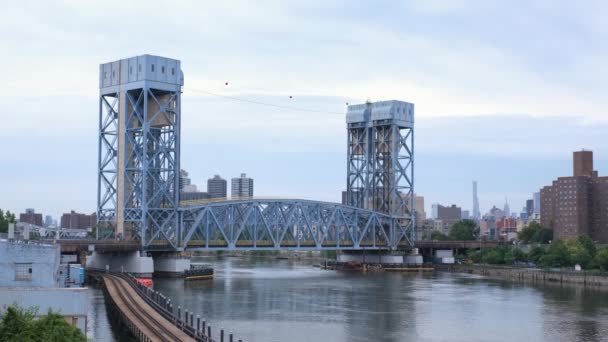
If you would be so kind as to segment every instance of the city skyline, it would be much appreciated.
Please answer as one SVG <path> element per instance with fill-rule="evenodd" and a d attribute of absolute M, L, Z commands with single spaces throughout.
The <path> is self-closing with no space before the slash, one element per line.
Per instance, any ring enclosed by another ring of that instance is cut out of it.
<path fill-rule="evenodd" d="M 367 100 L 402 99 L 416 104 L 416 192 L 426 197 L 428 203 L 453 203 L 471 210 L 470 181 L 478 180 L 481 213 L 494 205 L 501 206 L 505 195 L 516 209 L 545 183 L 567 172 L 571 152 L 585 147 L 594 151 L 598 171 L 608 170 L 608 144 L 603 137 L 608 124 L 602 116 L 607 101 L 602 97 L 603 69 L 594 67 L 607 55 L 599 42 L 606 28 L 593 5 L 550 8 L 553 2 L 538 2 L 516 11 L 509 6 L 478 2 L 473 6 L 426 4 L 385 4 L 382 11 L 361 5 L 343 7 L 333 2 L 298 4 L 286 2 L 275 6 L 278 22 L 267 20 L 269 14 L 250 4 L 181 4 L 180 12 L 207 16 L 215 31 L 201 31 L 193 17 L 187 15 L 174 24 L 190 35 L 161 48 L 155 39 L 144 37 L 135 48 L 126 35 L 112 34 L 113 26 L 97 24 L 120 19 L 91 15 L 106 5 L 68 3 L 35 6 L 26 10 L 10 4 L 4 10 L 6 36 L 1 40 L 12 53 L 0 57 L 11 82 L 0 85 L 3 96 L 15 98 L 5 104 L 14 117 L 12 129 L 0 137 L 9 161 L 0 171 L 0 186 L 11 195 L 0 198 L 0 207 L 19 213 L 30 206 L 58 218 L 65 211 L 93 212 L 96 192 L 93 176 L 96 168 L 96 125 L 97 65 L 104 61 L 148 52 L 181 59 L 187 75 L 183 98 L 182 164 L 200 185 L 208 174 L 239 175 L 245 164 L 249 173 L 255 174 L 257 195 L 308 198 L 339 202 L 344 182 L 345 103 L 361 103 Z M 199 90 L 274 104 L 318 110 L 322 113 L 289 110 L 244 103 L 207 95 Z M 371 41 L 389 52 L 380 66 L 375 53 L 357 54 L 363 41 Z M 141 26 L 154 36 L 158 29 L 136 16 L 131 26 L 120 28 L 128 31 Z M 545 13 L 569 13 L 569 32 L 560 29 L 559 20 Z M 522 23 L 506 34 L 500 24 L 519 17 Z M 390 12 L 406 26 L 384 25 Z M 314 19 L 317 26 L 305 32 L 298 30 L 300 24 Z M 549 42 L 540 51 L 529 44 L 535 39 Z M 491 21 L 478 13 L 501 13 L 502 17 Z M 126 6 L 126 14 L 140 13 L 142 8 Z M 293 167 L 299 165 L 323 165 L 325 169 Z M 273 44 L 283 45 L 278 58 Z M 225 44 L 235 38 L 247 44 Z M 36 75 L 35 85 L 24 74 Z M 225 130 L 227 121 L 232 123 L 229 135 Z M 58 11 L 75 15 L 53 16 Z M 519 39 L 533 32 L 532 40 Z M 49 37 L 53 39 L 53 50 L 48 47 Z M 45 63 L 39 63 L 39 55 L 45 55 Z M 550 38 L 560 33 L 559 43 Z M 311 52 L 308 44 L 320 47 Z M 568 47 L 568 56 L 560 53 Z M 108 48 L 110 38 L 115 46 Z"/>

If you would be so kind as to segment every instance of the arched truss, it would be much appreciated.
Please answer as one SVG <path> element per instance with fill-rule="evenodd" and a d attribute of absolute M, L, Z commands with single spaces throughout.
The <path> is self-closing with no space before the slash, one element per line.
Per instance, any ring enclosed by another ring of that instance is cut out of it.
<path fill-rule="evenodd" d="M 325 250 L 394 249 L 411 247 L 412 236 L 413 232 L 411 218 L 399 218 L 368 210 L 339 204 L 315 201 L 288 199 L 252 199 L 250 200 L 237 200 L 194 205 L 179 208 L 180 229 L 178 239 L 179 250 L 207 250 L 211 249 L 222 250 L 272 250 L 276 249 Z M 154 246 L 155 241 L 151 241 L 149 249 L 162 246 Z"/>

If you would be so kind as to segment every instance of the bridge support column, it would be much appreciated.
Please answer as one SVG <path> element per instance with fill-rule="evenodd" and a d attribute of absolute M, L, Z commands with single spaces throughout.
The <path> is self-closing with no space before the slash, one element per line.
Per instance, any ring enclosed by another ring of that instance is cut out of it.
<path fill-rule="evenodd" d="M 154 276 L 169 277 L 179 277 L 183 276 L 185 270 L 190 270 L 191 260 L 190 256 L 182 253 L 170 253 L 168 254 L 163 254 L 153 255 Z"/>
<path fill-rule="evenodd" d="M 154 269 L 153 258 L 143 255 L 138 251 L 133 252 L 115 253 L 102 253 L 94 252 L 86 258 L 86 268 L 108 269 L 114 272 L 128 272 L 140 277 L 152 277 Z"/>

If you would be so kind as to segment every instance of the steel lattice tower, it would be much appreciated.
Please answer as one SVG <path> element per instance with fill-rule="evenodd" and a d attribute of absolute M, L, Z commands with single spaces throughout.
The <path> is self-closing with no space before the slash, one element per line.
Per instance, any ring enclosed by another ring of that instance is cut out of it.
<path fill-rule="evenodd" d="M 395 100 L 353 105 L 349 106 L 346 118 L 348 135 L 347 142 L 347 204 L 353 206 L 385 213 L 399 218 L 407 228 L 411 240 L 415 240 L 415 215 L 413 215 L 414 201 L 414 104 Z"/>
<path fill-rule="evenodd" d="M 143 55 L 100 65 L 99 165 L 98 180 L 98 226 L 112 226 L 117 238 L 130 238 L 141 239 L 142 248 L 149 246 L 152 241 L 162 239 L 177 247 L 178 236 L 179 176 L 180 148 L 181 88 L 184 82 L 179 60 L 147 55 Z"/>

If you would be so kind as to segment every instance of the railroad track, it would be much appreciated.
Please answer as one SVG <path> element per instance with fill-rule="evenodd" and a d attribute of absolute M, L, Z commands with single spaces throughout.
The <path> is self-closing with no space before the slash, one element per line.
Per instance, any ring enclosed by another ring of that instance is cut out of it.
<path fill-rule="evenodd" d="M 146 336 L 152 341 L 170 342 L 177 341 L 195 341 L 181 331 L 174 325 L 161 316 L 151 307 L 141 299 L 137 293 L 121 278 L 111 275 L 106 275 L 104 278 L 107 287 L 112 287 L 120 300 L 126 306 L 118 308 L 124 312 L 126 317 L 134 317 L 138 319 L 153 336 Z M 138 298 L 133 298 L 134 294 Z M 133 295 L 128 295 L 130 293 Z"/>

